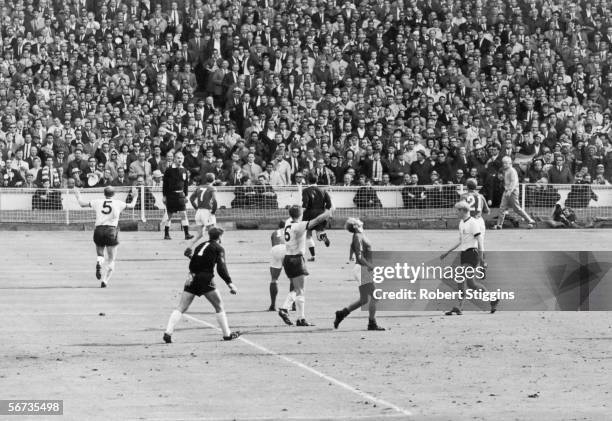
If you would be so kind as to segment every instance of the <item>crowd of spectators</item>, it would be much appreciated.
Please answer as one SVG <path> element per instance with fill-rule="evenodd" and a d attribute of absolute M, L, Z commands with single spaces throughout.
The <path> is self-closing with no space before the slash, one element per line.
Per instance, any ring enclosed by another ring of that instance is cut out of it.
<path fill-rule="evenodd" d="M 401 194 L 416 208 L 428 200 L 416 186 L 462 184 L 469 177 L 476 178 L 491 202 L 496 194 L 502 157 L 511 155 L 524 183 L 610 184 L 612 173 L 612 2 L 605 0 L 581 1 L 552 0 L 466 1 L 444 0 L 285 1 L 281 0 L 151 1 L 127 0 L 1 0 L 0 5 L 0 186 L 32 188 L 122 186 L 139 182 L 158 187 L 175 154 L 182 151 L 193 184 L 205 173 L 214 172 L 219 184 L 237 186 L 237 207 L 276 201 L 272 187 L 297 183 L 314 173 L 319 184 L 369 187 L 355 201 L 367 207 L 381 206 L 368 189 L 373 185 L 412 185 Z"/>

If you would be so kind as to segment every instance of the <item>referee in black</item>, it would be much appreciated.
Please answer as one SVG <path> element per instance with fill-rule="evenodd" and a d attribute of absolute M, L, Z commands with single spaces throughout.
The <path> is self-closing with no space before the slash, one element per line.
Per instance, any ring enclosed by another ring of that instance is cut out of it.
<path fill-rule="evenodd" d="M 174 156 L 174 161 L 173 165 L 167 168 L 164 174 L 163 181 L 163 202 L 166 207 L 166 212 L 160 224 L 164 227 L 164 240 L 171 240 L 169 231 L 173 215 L 179 211 L 182 217 L 181 222 L 185 235 L 186 240 L 191 240 L 194 236 L 189 234 L 189 221 L 187 215 L 186 209 L 189 181 L 189 172 L 182 165 L 184 161 L 184 156 L 181 152 L 177 152 Z"/>
<path fill-rule="evenodd" d="M 190 258 L 189 269 L 190 273 L 185 285 L 178 307 L 171 313 L 166 330 L 163 336 L 164 342 L 169 343 L 173 342 L 171 336 L 176 325 L 180 320 L 184 312 L 188 310 L 195 297 L 203 295 L 212 305 L 215 310 L 217 320 L 222 332 L 224 340 L 232 340 L 241 336 L 239 331 L 232 332 L 229 327 L 221 296 L 217 291 L 214 279 L 214 271 L 216 266 L 218 275 L 224 280 L 233 295 L 237 293 L 227 269 L 225 261 L 225 252 L 220 243 L 220 239 L 224 231 L 217 227 L 212 227 L 208 232 L 209 240 L 197 246 Z"/>

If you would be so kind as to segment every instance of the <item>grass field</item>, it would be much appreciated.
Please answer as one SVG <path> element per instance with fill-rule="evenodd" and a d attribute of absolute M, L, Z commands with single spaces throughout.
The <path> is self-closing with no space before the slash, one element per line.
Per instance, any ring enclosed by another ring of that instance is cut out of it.
<path fill-rule="evenodd" d="M 222 342 L 210 304 L 197 300 L 176 329 L 173 345 L 161 343 L 162 332 L 184 284 L 187 262 L 183 256 L 184 241 L 162 241 L 160 233 L 122 232 L 117 267 L 109 288 L 102 290 L 94 276 L 95 254 L 90 232 L 0 232 L 0 399 L 64 399 L 64 416 L 51 419 L 82 420 L 274 420 L 278 419 L 355 420 L 612 420 L 611 356 L 612 316 L 610 312 L 528 312 L 468 313 L 461 317 L 443 317 L 438 312 L 379 313 L 379 323 L 390 330 L 383 332 L 366 332 L 367 313 L 355 312 L 335 332 L 332 328 L 333 312 L 356 298 L 357 285 L 348 281 L 351 265 L 347 264 L 349 234 L 338 230 L 330 233 L 333 244 L 329 249 L 318 247 L 317 264 L 309 264 L 306 313 L 314 328 L 286 327 L 275 313 L 264 311 L 268 305 L 268 231 L 235 231 L 224 234 L 229 269 L 240 293 L 232 297 L 220 282 L 231 327 L 247 332 L 240 341 Z M 487 232 L 488 250 L 612 250 L 609 231 L 519 231 Z M 373 231 L 369 234 L 376 250 L 443 250 L 457 239 L 454 231 Z M 279 301 L 284 298 L 288 280 L 281 275 Z"/>

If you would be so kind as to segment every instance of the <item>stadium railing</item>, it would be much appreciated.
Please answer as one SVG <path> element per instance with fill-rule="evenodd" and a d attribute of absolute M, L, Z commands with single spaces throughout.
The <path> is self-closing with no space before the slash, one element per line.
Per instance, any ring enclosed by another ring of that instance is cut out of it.
<path fill-rule="evenodd" d="M 356 216 L 369 218 L 392 219 L 396 218 L 421 219 L 451 218 L 455 216 L 453 206 L 465 189 L 462 185 L 438 185 L 434 186 L 384 186 L 364 187 L 323 186 L 330 194 L 338 217 Z M 90 223 L 96 218 L 91 208 L 81 208 L 72 192 L 66 189 L 41 189 L 1 188 L 0 193 L 0 223 L 53 223 L 57 224 Z M 549 217 L 556 202 L 573 208 L 579 218 L 606 218 L 612 216 L 612 186 L 587 184 L 564 185 L 553 185 L 521 184 L 520 196 L 522 205 L 532 216 Z M 288 205 L 301 204 L 301 186 L 280 186 L 266 187 L 254 185 L 234 187 L 230 186 L 217 187 L 218 210 L 217 218 L 245 221 L 266 218 L 285 218 Z M 121 221 L 137 221 L 160 220 L 164 214 L 161 187 L 138 186 L 139 198 L 135 209 L 126 209 L 121 215 Z M 85 201 L 102 198 L 103 188 L 81 188 L 81 196 Z M 131 187 L 116 188 L 116 198 L 126 201 Z M 187 204 L 189 215 L 193 219 L 193 209 Z"/>

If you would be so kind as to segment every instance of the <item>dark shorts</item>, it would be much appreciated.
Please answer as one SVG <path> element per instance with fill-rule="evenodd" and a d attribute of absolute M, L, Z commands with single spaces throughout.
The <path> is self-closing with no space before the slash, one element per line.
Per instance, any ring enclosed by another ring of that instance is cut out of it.
<path fill-rule="evenodd" d="M 305 221 L 310 221 L 314 219 L 325 212 L 325 210 L 323 209 L 306 209 L 303 213 L 302 220 Z M 311 226 L 309 230 L 324 231 L 327 225 L 327 221 L 324 221 L 315 226 Z"/>
<path fill-rule="evenodd" d="M 183 192 L 179 193 L 171 193 L 166 196 L 166 208 L 168 213 L 174 213 L 184 211 L 186 210 L 186 198 Z"/>
<path fill-rule="evenodd" d="M 363 303 L 367 302 L 369 296 L 370 297 L 374 298 L 373 295 L 374 289 L 375 291 L 375 286 L 373 282 L 369 282 L 365 284 L 361 284 L 359 287 L 360 301 Z"/>
<path fill-rule="evenodd" d="M 214 275 L 211 273 L 200 273 L 192 275 L 192 280 L 190 284 L 185 284 L 184 291 L 192 294 L 199 297 L 212 291 L 216 290 L 216 286 L 214 282 Z"/>
<path fill-rule="evenodd" d="M 303 275 L 305 276 L 309 274 L 306 268 L 305 260 L 303 255 L 286 255 L 283 260 L 283 267 L 288 278 L 295 278 Z"/>
<path fill-rule="evenodd" d="M 116 246 L 119 244 L 118 239 L 118 228 L 111 226 L 104 225 L 95 227 L 93 238 L 94 243 L 98 246 L 102 247 L 107 246 Z"/>
<path fill-rule="evenodd" d="M 476 267 L 479 265 L 479 256 L 478 252 L 476 248 L 471 248 L 461 252 L 460 259 L 460 261 L 463 266 L 467 266 Z"/>

